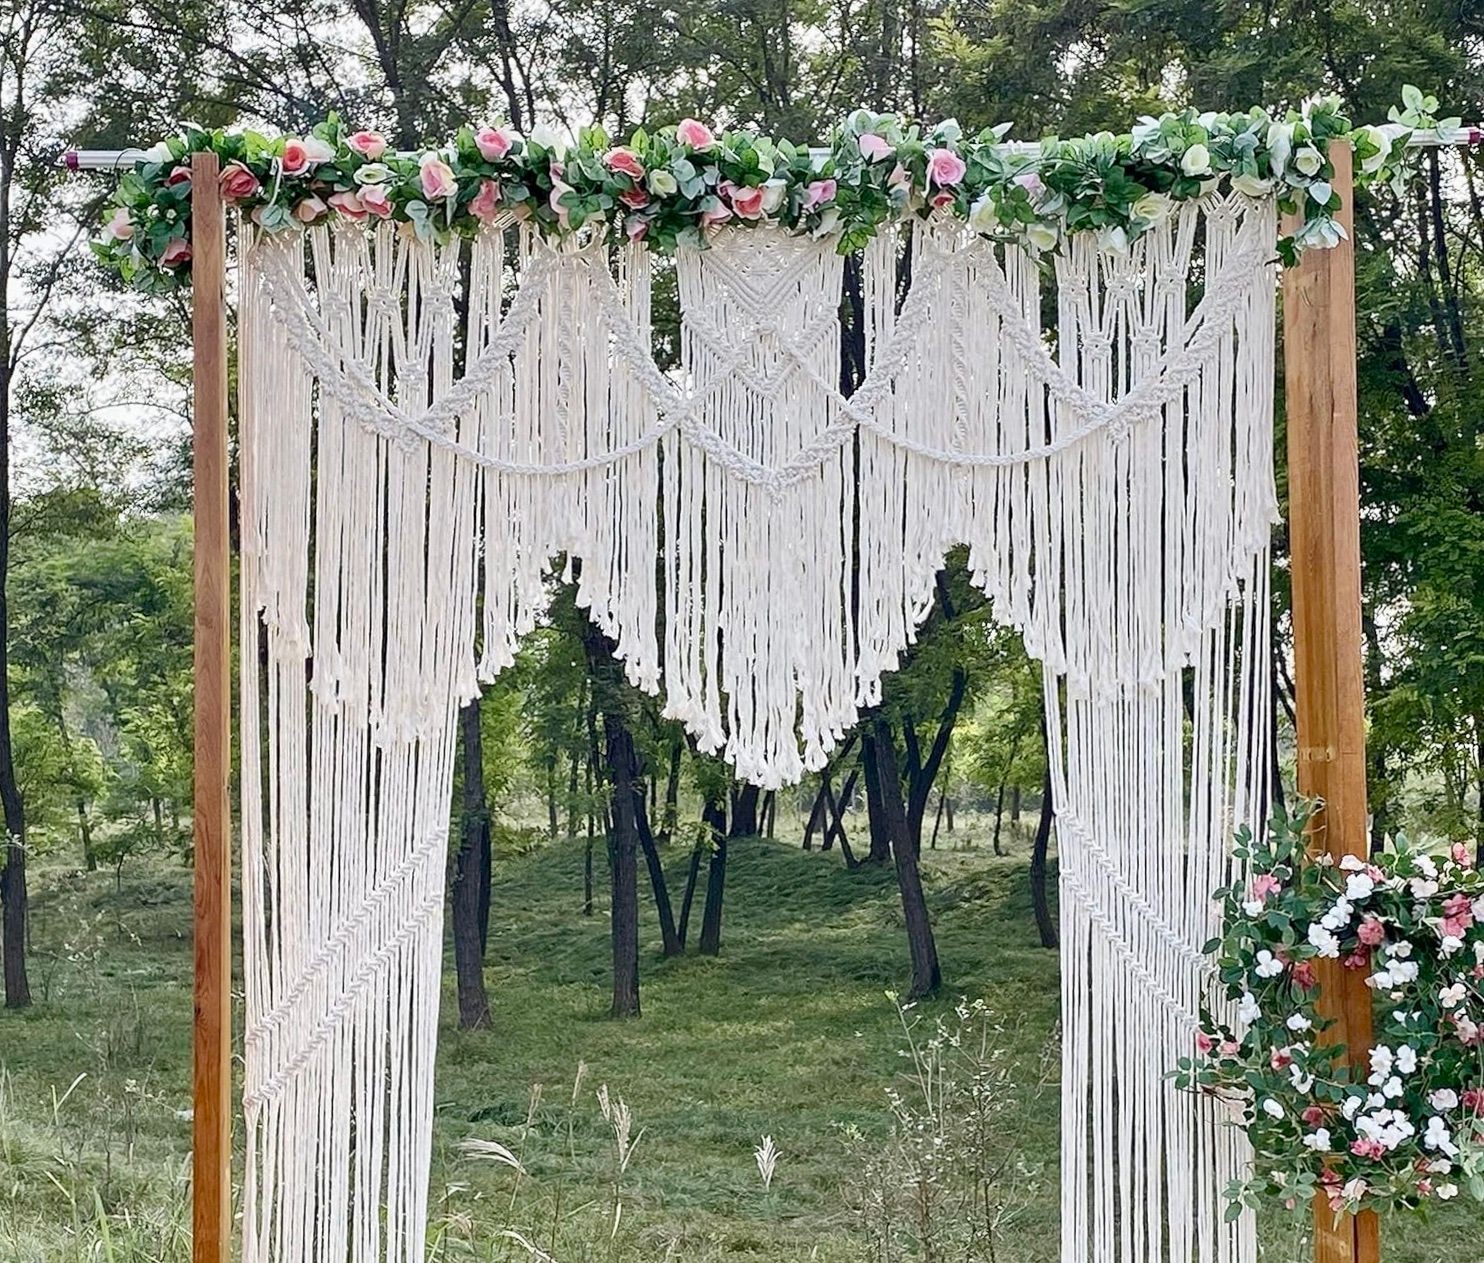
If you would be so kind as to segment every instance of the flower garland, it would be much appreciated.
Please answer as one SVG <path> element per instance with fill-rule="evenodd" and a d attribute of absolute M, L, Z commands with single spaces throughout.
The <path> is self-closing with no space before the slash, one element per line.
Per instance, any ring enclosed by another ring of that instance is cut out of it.
<path fill-rule="evenodd" d="M 527 137 L 505 126 L 463 127 L 450 145 L 413 155 L 395 154 L 379 132 L 350 130 L 333 116 L 302 138 L 190 127 L 147 150 L 121 180 L 96 253 L 136 288 L 163 291 L 183 281 L 190 264 L 190 156 L 199 151 L 218 153 L 222 196 L 263 228 L 277 230 L 339 219 L 393 221 L 426 239 L 472 234 L 508 212 L 550 236 L 568 235 L 595 224 L 665 252 L 703 242 L 723 225 L 777 224 L 795 232 L 837 237 L 840 251 L 858 250 L 885 223 L 913 215 L 953 214 L 986 236 L 1051 251 L 1067 233 L 1096 232 L 1107 249 L 1123 250 L 1180 203 L 1228 186 L 1251 196 L 1275 196 L 1285 212 L 1302 211 L 1302 227 L 1279 246 L 1288 263 L 1305 247 L 1334 245 L 1341 237 L 1328 146 L 1337 139 L 1353 143 L 1360 183 L 1400 179 L 1408 141 L 1417 130 L 1454 131 L 1459 120 L 1434 120 L 1437 101 L 1409 87 L 1388 125 L 1353 129 L 1335 97 L 1317 99 L 1279 119 L 1261 109 L 1229 114 L 1185 110 L 1142 119 L 1131 133 L 1043 140 L 1038 148 L 1007 144 L 1008 123 L 967 137 L 953 120 L 926 129 L 895 115 L 856 110 L 834 128 L 823 151 L 741 130 L 718 133 L 694 119 L 614 145 L 601 127 L 588 128 L 573 145 L 540 126 Z"/>
<path fill-rule="evenodd" d="M 1263 842 L 1242 836 L 1234 856 L 1247 862 L 1248 880 L 1217 892 L 1225 907 L 1224 932 L 1209 948 L 1229 998 L 1236 1002 L 1238 1030 L 1205 1016 L 1194 1056 L 1180 1060 L 1176 1084 L 1220 1096 L 1237 1108 L 1256 1155 L 1252 1177 L 1229 1191 L 1234 1210 L 1270 1198 L 1304 1210 L 1321 1192 L 1335 1211 L 1414 1209 L 1454 1198 L 1462 1189 L 1484 1202 L 1484 878 L 1461 843 L 1441 860 L 1404 844 L 1372 861 L 1308 855 L 1307 815 L 1279 816 Z M 1329 1023 L 1318 1014 L 1320 960 L 1334 961 L 1337 969 L 1362 971 L 1375 1000 L 1375 1034 L 1367 1065 L 1352 1073 L 1343 1047 L 1322 1038 Z"/>

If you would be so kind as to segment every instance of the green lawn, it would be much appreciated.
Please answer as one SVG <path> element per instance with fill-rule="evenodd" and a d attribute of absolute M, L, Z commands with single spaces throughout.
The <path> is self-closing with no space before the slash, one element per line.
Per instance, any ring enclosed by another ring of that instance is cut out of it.
<path fill-rule="evenodd" d="M 581 915 L 581 850 L 562 846 L 497 857 L 489 980 L 496 1017 L 493 1031 L 457 1032 L 449 987 L 440 1057 L 433 1258 L 489 1260 L 529 1257 L 499 1233 L 513 1228 L 566 1263 L 587 1259 L 863 1260 L 868 1257 L 850 1205 L 861 1192 L 860 1154 L 847 1143 L 846 1127 L 877 1137 L 887 1125 L 886 1090 L 902 1073 L 901 1030 L 888 992 L 905 976 L 905 947 L 891 874 L 843 871 L 837 859 L 758 840 L 734 847 L 721 958 L 642 959 L 643 1018 L 620 1024 L 606 1019 L 607 917 Z M 166 862 L 139 863 L 115 879 L 40 864 L 35 874 L 35 1011 L 0 1016 L 0 1260 L 24 1263 L 118 1260 L 173 1263 L 186 1257 L 189 1015 L 189 873 Z M 1056 1258 L 1056 1087 L 1035 1090 L 1054 1045 L 1058 993 L 1055 955 L 1038 948 L 1029 909 L 1024 848 L 1000 861 L 979 850 L 929 852 L 927 871 L 947 984 L 945 999 L 921 1011 L 929 1021 L 962 996 L 985 998 L 1003 1026 L 1019 1089 L 1001 1129 L 1021 1147 L 1016 1216 L 1001 1239 L 999 1259 L 1041 1263 Z M 1388 1229 L 1387 1263 L 1470 1263 L 1481 1258 L 1475 1207 L 1456 1207 L 1446 1219 Z M 639 1140 L 615 1194 L 613 1137 L 595 1098 L 601 1084 L 631 1107 Z M 467 1139 L 494 1141 L 519 1154 L 528 1175 L 459 1147 Z M 763 1190 L 752 1151 L 766 1133 L 783 1153 L 770 1190 Z M 1275 1224 L 1267 1257 L 1289 1263 L 1307 1253 L 1295 1231 Z M 678 888 L 685 860 L 677 847 L 668 864 Z M 614 1198 L 624 1207 L 613 1232 Z"/>

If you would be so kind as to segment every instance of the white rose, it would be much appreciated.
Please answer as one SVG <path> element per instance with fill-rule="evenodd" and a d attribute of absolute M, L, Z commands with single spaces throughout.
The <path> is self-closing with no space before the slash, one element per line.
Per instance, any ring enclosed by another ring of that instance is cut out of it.
<path fill-rule="evenodd" d="M 1211 160 L 1209 151 L 1206 145 L 1199 143 L 1187 147 L 1182 156 L 1180 164 L 1182 172 L 1187 176 L 1194 177 L 1204 175 L 1210 170 Z"/>
<path fill-rule="evenodd" d="M 1324 163 L 1324 157 L 1316 148 L 1311 145 L 1306 144 L 1294 155 L 1293 162 L 1294 167 L 1304 176 L 1312 177 L 1321 169 Z"/>
<path fill-rule="evenodd" d="M 989 233 L 999 226 L 999 221 L 994 203 L 988 192 L 984 192 L 973 204 L 969 212 L 968 221 L 971 228 L 980 233 Z"/>
<path fill-rule="evenodd" d="M 1135 216 L 1151 223 L 1158 223 L 1168 216 L 1173 204 L 1172 199 L 1166 194 L 1152 191 L 1143 195 L 1133 204 L 1132 211 Z"/>
<path fill-rule="evenodd" d="M 319 137 L 311 135 L 303 139 L 303 144 L 306 155 L 310 164 L 317 164 L 333 160 L 336 152 L 335 147 Z"/>
<path fill-rule="evenodd" d="M 1274 122 L 1268 127 L 1267 140 L 1272 172 L 1280 177 L 1286 168 L 1291 153 L 1293 128 L 1290 124 Z"/>
<path fill-rule="evenodd" d="M 1457 1196 L 1458 1192 L 1457 1186 L 1451 1183 L 1444 1183 L 1437 1186 L 1435 1190 L 1435 1194 L 1439 1199 L 1444 1201 L 1451 1200 Z"/>
<path fill-rule="evenodd" d="M 389 167 L 380 163 L 367 163 L 357 168 L 353 177 L 356 183 L 363 186 L 375 184 L 382 184 L 392 179 L 393 173 Z"/>
<path fill-rule="evenodd" d="M 668 196 L 674 194 L 678 188 L 678 182 L 673 174 L 667 170 L 660 168 L 651 171 L 646 179 L 650 192 L 658 196 Z"/>
<path fill-rule="evenodd" d="M 166 142 L 161 141 L 144 151 L 142 156 L 144 161 L 150 163 L 162 163 L 171 161 L 172 155 L 169 146 Z"/>
<path fill-rule="evenodd" d="M 1288 1029 L 1296 1033 L 1308 1030 L 1312 1025 L 1309 1019 L 1302 1014 L 1297 1013 L 1292 1015 L 1287 1019 L 1285 1024 Z"/>
<path fill-rule="evenodd" d="M 1361 168 L 1364 173 L 1374 173 L 1384 165 L 1391 151 L 1391 139 L 1380 127 L 1368 126 L 1362 129 L 1368 141 L 1377 147 L 1377 152 L 1363 160 Z"/>
<path fill-rule="evenodd" d="M 1235 191 L 1250 197 L 1261 197 L 1269 193 L 1272 188 L 1272 181 L 1245 173 L 1238 175 L 1234 175 L 1232 179 L 1232 185 Z"/>
<path fill-rule="evenodd" d="M 1269 950 L 1264 949 L 1258 952 L 1255 961 L 1254 972 L 1261 978 L 1273 978 L 1281 975 L 1284 969 L 1284 964 Z"/>
<path fill-rule="evenodd" d="M 1366 873 L 1354 873 L 1347 879 L 1346 888 L 1346 897 L 1353 901 L 1362 900 L 1369 897 L 1373 893 L 1374 883 L 1371 877 Z M 1311 186 L 1311 196 L 1314 189 L 1321 186 Z"/>
<path fill-rule="evenodd" d="M 1262 1104 L 1263 1111 L 1273 1118 L 1280 1120 L 1285 1117 L 1284 1106 L 1273 1098 L 1265 1098 Z"/>
<path fill-rule="evenodd" d="M 1333 191 L 1331 186 L 1328 182 L 1316 181 L 1308 187 L 1308 196 L 1316 205 L 1326 206 L 1330 200 Z"/>
<path fill-rule="evenodd" d="M 1432 1108 L 1441 1112 L 1456 1108 L 1459 1103 L 1457 1092 L 1450 1088 L 1442 1088 L 1431 1093 L 1428 1098 L 1429 1104 Z"/>
<path fill-rule="evenodd" d="M 1320 1128 L 1303 1138 L 1303 1145 L 1317 1152 L 1329 1152 L 1331 1147 L 1331 1137 L 1328 1129 Z"/>
<path fill-rule="evenodd" d="M 1249 1024 L 1257 1020 L 1261 1015 L 1261 1009 L 1255 998 L 1249 992 L 1244 992 L 1240 1000 L 1237 1011 L 1237 1018 L 1240 1022 Z"/>
<path fill-rule="evenodd" d="M 1416 1070 L 1418 1059 L 1416 1049 L 1410 1045 L 1402 1045 L 1396 1050 L 1395 1062 L 1396 1068 L 1403 1074 L 1411 1074 Z"/>
<path fill-rule="evenodd" d="M 787 182 L 783 179 L 776 179 L 767 180 L 763 186 L 764 193 L 762 208 L 765 215 L 774 215 L 782 205 L 787 189 Z"/>
<path fill-rule="evenodd" d="M 1466 995 L 1466 989 L 1463 983 L 1456 983 L 1440 990 L 1439 995 L 1439 1000 L 1445 1008 L 1454 1008 L 1463 1001 Z"/>
<path fill-rule="evenodd" d="M 569 142 L 566 137 L 548 124 L 542 123 L 536 126 L 529 135 L 532 143 L 550 151 L 559 158 L 564 156 L 569 146 Z"/>
<path fill-rule="evenodd" d="M 1117 254 L 1126 254 L 1128 249 L 1128 240 L 1126 231 L 1120 226 L 1103 226 L 1098 230 L 1097 237 L 1099 248 L 1106 252 Z"/>
<path fill-rule="evenodd" d="M 1053 225 L 1037 221 L 1026 228 L 1026 240 L 1033 250 L 1040 251 L 1053 249 L 1057 243 L 1057 231 Z"/>

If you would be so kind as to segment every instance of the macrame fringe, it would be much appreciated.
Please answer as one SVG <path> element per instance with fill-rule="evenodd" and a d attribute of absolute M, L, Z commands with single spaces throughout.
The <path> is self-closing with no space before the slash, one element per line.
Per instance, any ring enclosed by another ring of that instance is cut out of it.
<path fill-rule="evenodd" d="M 1216 926 L 1208 892 L 1229 878 L 1228 840 L 1238 826 L 1262 827 L 1270 767 L 1268 535 L 1277 509 L 1272 479 L 1274 211 L 1235 196 L 1186 205 L 1120 256 L 1077 237 L 1056 259 L 1057 354 L 1041 330 L 1042 274 L 1034 258 L 933 220 L 881 234 L 862 259 L 867 376 L 849 400 L 838 391 L 842 263 L 832 246 L 765 228 L 719 233 L 708 250 L 679 252 L 679 370 L 662 374 L 650 355 L 651 257 L 641 245 L 594 240 L 554 246 L 506 224 L 463 246 L 419 243 L 388 227 L 311 229 L 301 238 L 249 232 L 241 281 L 243 830 L 247 997 L 245 1263 L 321 1263 L 421 1258 L 426 1221 L 445 849 L 458 708 L 508 664 L 541 615 L 558 558 L 595 625 L 616 644 L 628 677 L 750 781 L 779 787 L 820 766 L 915 638 L 948 550 L 967 544 L 972 578 L 1043 666 L 1063 888 L 1063 1259 L 1069 1263 L 1252 1263 L 1256 1249 L 1251 1216 L 1224 1223 L 1222 1192 L 1250 1157 L 1208 1101 L 1174 1092 L 1164 1073 L 1191 1045 L 1200 1004 L 1216 1002 L 1200 948 Z"/>

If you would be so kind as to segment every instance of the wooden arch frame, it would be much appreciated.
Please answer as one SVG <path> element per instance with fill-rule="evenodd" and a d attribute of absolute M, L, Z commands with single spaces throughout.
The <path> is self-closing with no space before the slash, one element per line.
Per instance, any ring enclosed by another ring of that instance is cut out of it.
<path fill-rule="evenodd" d="M 1308 251 L 1283 277 L 1283 299 L 1290 547 L 1295 655 L 1298 789 L 1326 803 L 1311 825 L 1315 847 L 1336 856 L 1367 854 L 1367 824 L 1360 570 L 1352 155 L 1348 144 L 1329 149 L 1346 239 L 1332 249 Z M 231 1235 L 231 1059 L 230 588 L 225 219 L 216 153 L 201 152 L 192 157 L 195 537 L 194 891 L 193 1263 L 229 1263 Z M 1353 1063 L 1364 1061 L 1371 1041 L 1370 994 L 1360 974 L 1322 960 L 1323 1008 L 1336 1021 L 1329 1037 L 1347 1045 Z M 1335 1216 L 1321 1197 L 1315 1205 L 1315 1263 L 1379 1263 L 1379 1229 L 1374 1213 Z"/>

